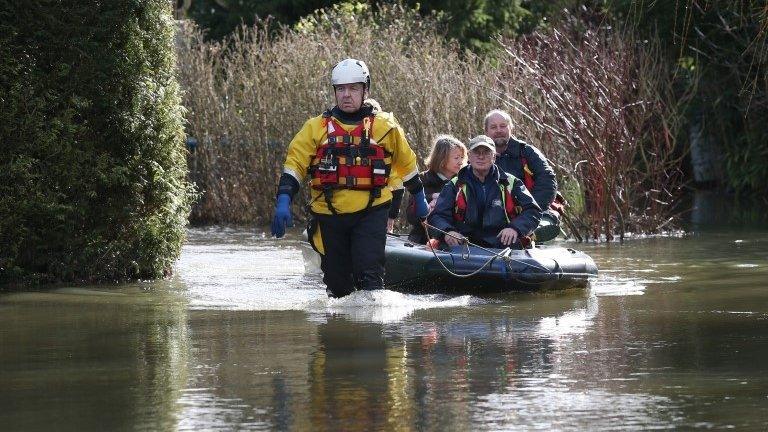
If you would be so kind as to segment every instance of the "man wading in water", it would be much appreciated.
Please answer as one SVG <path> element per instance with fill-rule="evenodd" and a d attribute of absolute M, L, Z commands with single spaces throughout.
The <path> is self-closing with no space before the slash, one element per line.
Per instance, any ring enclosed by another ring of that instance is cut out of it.
<path fill-rule="evenodd" d="M 402 178 L 404 187 L 415 197 L 417 217 L 425 218 L 428 212 L 423 186 L 418 175 L 417 158 L 406 139 L 404 132 L 392 114 L 376 109 L 370 104 L 363 104 L 370 90 L 370 75 L 365 62 L 349 58 L 338 63 L 332 70 L 331 80 L 337 105 L 320 115 L 309 119 L 289 144 L 283 173 L 279 179 L 276 207 L 272 225 L 272 234 L 279 238 L 285 234 L 285 227 L 292 224 L 290 205 L 294 196 L 308 174 L 311 180 L 310 221 L 308 231 L 310 243 L 321 256 L 321 267 L 329 296 L 342 297 L 356 290 L 374 290 L 383 288 L 385 249 L 388 211 L 392 198 L 389 186 L 390 177 Z"/>

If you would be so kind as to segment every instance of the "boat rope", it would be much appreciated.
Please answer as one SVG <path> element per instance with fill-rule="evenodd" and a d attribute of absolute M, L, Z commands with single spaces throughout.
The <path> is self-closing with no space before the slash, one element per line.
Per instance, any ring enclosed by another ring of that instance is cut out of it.
<path fill-rule="evenodd" d="M 446 272 L 453 276 L 461 278 L 467 278 L 475 275 L 484 269 L 494 260 L 498 258 L 504 261 L 507 268 L 509 262 L 514 262 L 538 269 L 549 274 L 550 271 L 543 267 L 515 259 L 509 256 L 511 252 L 511 248 L 507 247 L 498 253 L 494 251 L 471 242 L 465 237 L 460 237 L 435 227 L 423 220 L 422 224 L 424 228 L 427 238 L 430 238 L 428 229 L 432 229 L 445 235 L 456 239 L 465 248 L 462 252 L 462 259 L 467 260 L 470 256 L 470 251 L 469 246 L 475 247 L 491 254 L 490 258 L 479 268 L 467 274 L 462 274 L 456 273 L 446 267 L 437 255 L 435 248 L 430 245 L 426 246 L 430 249 L 437 260 Z M 526 251 L 529 257 L 533 258 L 527 250 Z M 454 256 L 449 250 L 448 255 Z"/>
<path fill-rule="evenodd" d="M 486 267 L 495 259 L 499 256 L 492 251 L 488 251 L 493 254 L 482 266 L 470 273 L 466 274 L 462 274 L 456 273 L 446 267 L 444 263 L 440 259 L 437 255 L 435 251 L 430 245 L 426 246 L 430 249 L 438 262 L 446 272 L 455 277 L 462 278 L 467 278 L 475 275 Z M 464 242 L 461 243 L 466 245 L 466 254 L 462 251 L 462 259 L 469 259 L 469 245 L 475 246 L 482 248 L 469 242 L 466 238 L 463 238 Z M 387 234 L 396 237 L 401 237 L 397 234 L 389 233 Z M 457 239 L 462 240 L 460 238 L 456 237 Z M 449 255 L 453 256 L 452 255 L 449 251 Z M 447 233 L 445 234 L 453 236 Z"/>

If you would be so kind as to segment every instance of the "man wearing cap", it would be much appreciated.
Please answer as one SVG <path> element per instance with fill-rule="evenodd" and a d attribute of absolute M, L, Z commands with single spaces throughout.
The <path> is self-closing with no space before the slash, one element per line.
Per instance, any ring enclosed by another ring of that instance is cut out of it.
<path fill-rule="evenodd" d="M 484 128 L 485 134 L 493 139 L 496 149 L 496 163 L 500 169 L 521 179 L 543 211 L 539 225 L 534 232 L 537 241 L 547 241 L 555 238 L 560 232 L 560 216 L 564 209 L 564 201 L 561 196 L 557 194 L 557 184 L 554 171 L 546 158 L 538 148 L 512 136 L 512 120 L 510 115 L 503 110 L 495 109 L 487 113 L 484 119 Z"/>
<path fill-rule="evenodd" d="M 418 175 L 417 158 L 407 141 L 403 130 L 391 113 L 382 112 L 376 104 L 364 103 L 370 91 L 370 75 L 366 63 L 349 58 L 337 63 L 330 76 L 337 106 L 308 120 L 290 143 L 278 188 L 276 207 L 272 225 L 272 234 L 280 239 L 285 233 L 285 228 L 292 223 L 290 204 L 307 174 L 311 179 L 310 221 L 308 231 L 310 243 L 321 256 L 321 265 L 328 294 L 332 297 L 342 297 L 356 290 L 383 289 L 385 249 L 388 211 L 392 197 L 390 183 L 394 178 L 401 179 L 403 186 L 415 197 L 416 213 L 419 217 L 426 217 L 428 209 L 421 180 Z"/>
<path fill-rule="evenodd" d="M 519 247 L 538 225 L 540 216 L 540 208 L 521 180 L 501 170 L 494 164 L 496 148 L 492 139 L 485 135 L 479 135 L 469 142 L 468 165 L 461 169 L 457 175 L 443 187 L 434 209 L 428 218 L 428 223 L 436 229 L 433 233 L 435 237 L 442 240 L 450 246 L 455 246 L 461 243 L 463 238 L 481 246 L 499 248 L 513 246 Z"/>

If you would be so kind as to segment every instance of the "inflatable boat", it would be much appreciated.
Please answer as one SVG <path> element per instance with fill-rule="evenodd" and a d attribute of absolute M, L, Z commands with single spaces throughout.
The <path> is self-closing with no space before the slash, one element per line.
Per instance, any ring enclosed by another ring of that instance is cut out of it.
<path fill-rule="evenodd" d="M 489 249 L 472 246 L 456 246 L 446 250 L 432 249 L 426 246 L 412 243 L 403 237 L 388 236 L 386 247 L 386 262 L 385 285 L 392 290 L 411 293 L 460 293 L 546 290 L 585 287 L 590 279 L 597 276 L 598 270 L 592 258 L 585 253 L 568 248 L 552 246 L 541 246 L 526 250 L 508 249 Z"/>

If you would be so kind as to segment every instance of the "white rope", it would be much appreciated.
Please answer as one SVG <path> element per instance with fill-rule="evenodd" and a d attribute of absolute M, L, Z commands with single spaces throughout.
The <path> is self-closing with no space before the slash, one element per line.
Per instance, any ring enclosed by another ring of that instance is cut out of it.
<path fill-rule="evenodd" d="M 499 253 L 470 242 L 466 237 L 458 237 L 433 226 L 424 221 L 422 224 L 424 228 L 426 236 L 429 240 L 429 235 L 428 228 L 433 229 L 447 236 L 457 239 L 461 245 L 465 246 L 466 253 L 462 252 L 462 259 L 467 260 L 470 256 L 470 251 L 469 246 L 475 247 L 491 254 L 491 256 L 482 266 L 468 274 L 462 274 L 456 273 L 446 267 L 442 261 L 437 255 L 435 248 L 428 246 L 437 260 L 446 272 L 455 277 L 463 278 L 467 278 L 475 275 L 487 267 L 491 262 L 497 258 L 501 259 L 507 264 L 510 262 L 515 262 L 541 270 L 547 273 L 551 273 L 548 269 L 525 262 L 513 259 L 509 255 L 512 249 L 506 248 Z M 452 252 L 448 252 L 449 255 L 453 256 Z"/>

